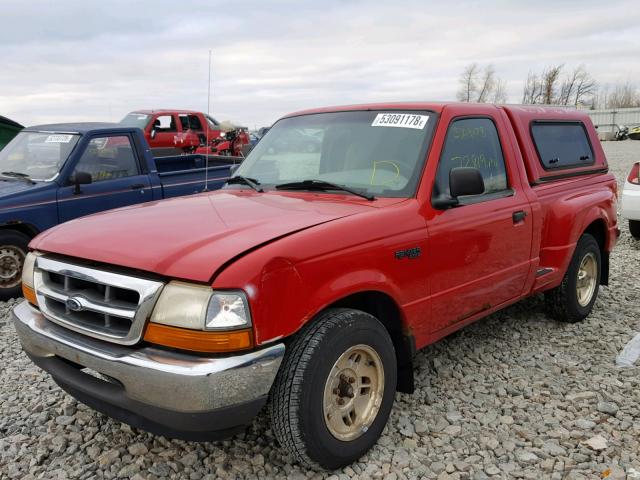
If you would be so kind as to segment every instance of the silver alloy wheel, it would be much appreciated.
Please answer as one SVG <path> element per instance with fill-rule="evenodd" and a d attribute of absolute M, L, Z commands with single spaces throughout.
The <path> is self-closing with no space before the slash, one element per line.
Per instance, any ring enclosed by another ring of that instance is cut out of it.
<path fill-rule="evenodd" d="M 585 307 L 591 302 L 596 287 L 598 268 L 597 261 L 594 253 L 589 252 L 582 259 L 578 270 L 576 286 L 577 294 L 577 299 L 580 306 Z"/>
<path fill-rule="evenodd" d="M 374 421 L 382 403 L 384 391 L 384 368 L 380 357 L 376 351 L 367 345 L 360 344 L 351 347 L 340 356 L 332 368 L 325 384 L 323 404 L 323 411 L 325 423 L 330 433 L 336 438 L 343 441 L 351 441 L 363 435 Z"/>

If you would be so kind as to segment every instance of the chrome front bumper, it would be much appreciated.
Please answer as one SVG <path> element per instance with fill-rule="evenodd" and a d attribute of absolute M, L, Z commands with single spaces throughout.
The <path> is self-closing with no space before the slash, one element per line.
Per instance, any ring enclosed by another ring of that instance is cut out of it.
<path fill-rule="evenodd" d="M 243 354 L 212 358 L 165 350 L 149 346 L 136 348 L 112 344 L 87 337 L 50 322 L 37 310 L 24 301 L 13 309 L 13 320 L 24 350 L 36 364 L 49 372 L 57 383 L 86 404 L 133 425 L 136 421 L 130 421 L 131 415 L 146 418 L 161 427 L 164 417 L 176 417 L 169 428 L 176 431 L 187 419 L 197 427 L 199 413 L 207 415 L 206 421 L 216 423 L 216 412 L 233 415 L 234 406 L 253 405 L 249 410 L 256 413 L 264 404 L 283 357 L 285 348 L 281 343 L 264 349 Z M 82 369 L 89 369 L 106 376 L 110 380 L 99 380 L 94 376 L 84 373 Z M 248 423 L 252 418 L 238 418 L 238 425 Z M 146 430 L 155 431 L 161 430 L 142 425 Z M 168 436 L 190 437 L 169 432 Z M 230 427 L 227 417 L 222 423 Z M 118 410 L 121 414 L 113 414 L 112 409 Z"/>

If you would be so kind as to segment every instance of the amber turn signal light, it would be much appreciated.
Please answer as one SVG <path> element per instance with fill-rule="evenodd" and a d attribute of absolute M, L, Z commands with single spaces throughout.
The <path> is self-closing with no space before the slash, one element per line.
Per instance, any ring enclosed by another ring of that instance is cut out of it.
<path fill-rule="evenodd" d="M 37 299 L 34 289 L 28 286 L 24 283 L 22 283 L 22 292 L 25 299 L 31 304 L 35 306 L 38 306 Z"/>
<path fill-rule="evenodd" d="M 144 340 L 154 344 L 185 350 L 210 353 L 229 352 L 243 350 L 253 347 L 253 342 L 252 333 L 250 329 L 239 330 L 226 332 L 210 332 L 173 327 L 160 324 L 149 323 L 144 336 Z"/>

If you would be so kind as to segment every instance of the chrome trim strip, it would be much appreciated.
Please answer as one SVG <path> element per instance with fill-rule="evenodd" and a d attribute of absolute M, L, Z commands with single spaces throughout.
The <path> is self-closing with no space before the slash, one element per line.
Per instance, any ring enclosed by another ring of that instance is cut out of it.
<path fill-rule="evenodd" d="M 53 322 L 80 333 L 96 338 L 124 345 L 133 345 L 140 340 L 147 319 L 151 312 L 165 283 L 117 273 L 106 270 L 101 270 L 56 260 L 40 255 L 36 260 L 34 271 L 34 285 L 37 299 L 43 315 Z M 97 300 L 79 292 L 58 292 L 45 282 L 45 272 L 50 272 L 105 286 L 109 286 L 136 291 L 139 295 L 139 300 L 135 310 L 127 309 L 117 302 L 102 305 Z M 90 311 L 105 315 L 110 315 L 132 319 L 131 327 L 126 336 L 106 333 L 104 327 L 98 329 L 90 329 L 52 311 L 47 305 L 46 297 L 64 302 L 72 296 Z"/>

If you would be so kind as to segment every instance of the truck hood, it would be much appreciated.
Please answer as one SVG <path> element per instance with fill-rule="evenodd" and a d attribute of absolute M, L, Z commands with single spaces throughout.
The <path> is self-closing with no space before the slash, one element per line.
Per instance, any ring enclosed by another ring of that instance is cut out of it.
<path fill-rule="evenodd" d="M 31 184 L 25 181 L 18 179 L 0 178 L 0 200 L 4 200 L 8 198 L 16 196 L 24 192 L 29 192 L 38 191 L 48 186 L 47 183 L 41 182 Z"/>
<path fill-rule="evenodd" d="M 297 231 L 392 203 L 396 203 L 403 199 L 381 199 L 374 202 L 338 195 L 324 195 L 276 192 L 257 193 L 240 190 L 226 190 L 192 196 L 153 202 L 100 213 L 65 223 L 49 230 L 35 238 L 30 245 L 33 249 L 157 273 L 165 276 L 207 283 L 222 266 L 245 252 Z"/>

